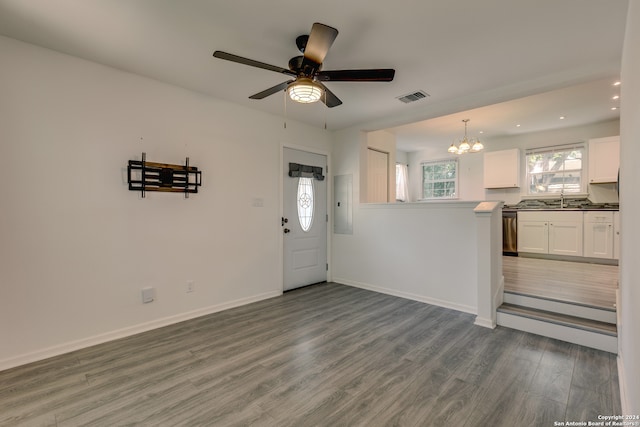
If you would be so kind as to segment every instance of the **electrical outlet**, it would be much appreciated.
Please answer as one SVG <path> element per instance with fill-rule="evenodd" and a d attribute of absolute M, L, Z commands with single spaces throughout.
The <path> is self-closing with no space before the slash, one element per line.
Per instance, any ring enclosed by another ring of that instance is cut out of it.
<path fill-rule="evenodd" d="M 195 281 L 191 280 L 188 280 L 186 286 L 186 293 L 190 293 L 195 292 Z"/>

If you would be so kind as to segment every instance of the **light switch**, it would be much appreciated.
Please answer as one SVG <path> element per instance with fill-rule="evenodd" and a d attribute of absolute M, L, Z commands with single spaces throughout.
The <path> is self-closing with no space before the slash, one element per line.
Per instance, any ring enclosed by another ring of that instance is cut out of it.
<path fill-rule="evenodd" d="M 149 303 L 154 301 L 155 299 L 155 289 L 152 287 L 142 288 L 142 302 L 145 303 Z"/>

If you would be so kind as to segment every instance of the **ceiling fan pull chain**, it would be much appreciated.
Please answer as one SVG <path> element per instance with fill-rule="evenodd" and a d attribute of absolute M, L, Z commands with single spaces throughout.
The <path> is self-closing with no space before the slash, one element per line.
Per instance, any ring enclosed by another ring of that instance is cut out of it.
<path fill-rule="evenodd" d="M 284 92 L 283 90 L 284 98 L 283 96 L 284 108 L 284 129 L 286 129 L 287 108 L 287 94 L 286 89 Z"/>
<path fill-rule="evenodd" d="M 324 108 L 324 130 L 327 130 L 327 110 L 328 109 Z M 324 103 L 326 106 L 326 91 L 327 90 L 323 91 L 324 99 Z"/>

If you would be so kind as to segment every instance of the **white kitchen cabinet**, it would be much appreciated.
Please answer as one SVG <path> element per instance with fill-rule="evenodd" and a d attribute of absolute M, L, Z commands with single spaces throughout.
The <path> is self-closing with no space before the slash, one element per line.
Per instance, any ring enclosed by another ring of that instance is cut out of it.
<path fill-rule="evenodd" d="M 518 252 L 524 252 L 571 256 L 583 256 L 583 219 L 582 212 L 560 211 L 528 211 L 526 212 L 518 212 Z"/>
<path fill-rule="evenodd" d="M 588 149 L 588 163 L 589 167 L 588 174 L 590 184 L 605 183 L 613 183 L 617 182 L 620 157 L 620 151 L 619 136 L 600 138 L 589 140 Z"/>
<path fill-rule="evenodd" d="M 524 220 L 520 219 L 520 213 L 518 213 L 517 229 L 517 248 L 518 252 L 540 253 L 544 254 L 548 253 L 548 222 L 544 221 L 528 220 Z"/>
<path fill-rule="evenodd" d="M 613 238 L 613 259 L 620 259 L 620 220 L 619 211 L 614 211 L 613 214 L 613 229 L 614 233 Z"/>
<path fill-rule="evenodd" d="M 581 212 L 578 212 L 576 218 L 567 218 L 563 220 L 551 220 L 549 224 L 549 254 L 576 256 L 583 256 L 583 224 L 581 216 Z"/>
<path fill-rule="evenodd" d="M 484 188 L 515 188 L 520 187 L 520 151 L 517 147 L 509 150 L 495 151 L 489 151 L 484 154 Z"/>
<path fill-rule="evenodd" d="M 609 211 L 593 211 L 584 213 L 584 256 L 589 257 L 598 258 L 613 259 L 614 245 L 613 212 Z"/>
<path fill-rule="evenodd" d="M 484 153 L 484 188 L 490 189 L 493 188 L 515 188 L 520 187 L 520 149 L 515 149 L 503 150 Z"/>

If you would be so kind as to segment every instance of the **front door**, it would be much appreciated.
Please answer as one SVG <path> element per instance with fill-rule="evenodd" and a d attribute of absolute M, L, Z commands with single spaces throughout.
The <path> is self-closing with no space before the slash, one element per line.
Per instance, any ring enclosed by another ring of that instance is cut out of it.
<path fill-rule="evenodd" d="M 284 234 L 284 291 L 308 285 L 326 281 L 327 275 L 327 160 L 326 156 L 288 148 L 284 148 L 283 156 L 284 160 L 283 207 L 282 230 Z"/>

